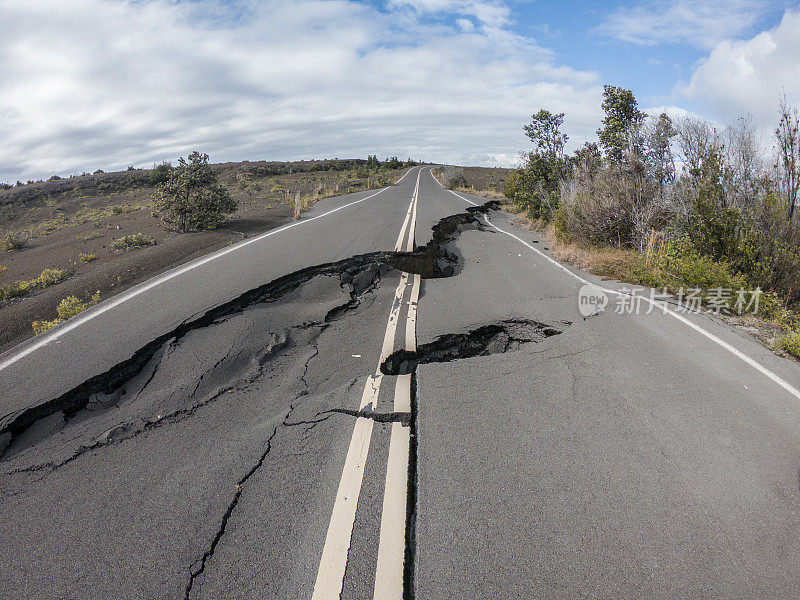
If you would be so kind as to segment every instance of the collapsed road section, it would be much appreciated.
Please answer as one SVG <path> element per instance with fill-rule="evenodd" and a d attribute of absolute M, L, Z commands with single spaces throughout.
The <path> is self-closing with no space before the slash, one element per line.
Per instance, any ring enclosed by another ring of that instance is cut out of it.
<path fill-rule="evenodd" d="M 407 251 L 374 252 L 299 270 L 251 290 L 184 323 L 146 344 L 126 360 L 56 397 L 0 418 L 0 469 L 5 477 L 38 473 L 40 478 L 87 453 L 123 442 L 158 427 L 192 417 L 197 410 L 234 391 L 242 391 L 270 374 L 266 370 L 282 356 L 302 346 L 314 347 L 311 357 L 318 353 L 317 340 L 326 328 L 372 304 L 375 289 L 391 270 L 402 273 L 400 290 L 413 289 L 409 320 L 415 312 L 420 280 L 456 276 L 463 264 L 453 242 L 465 229 L 484 229 L 477 215 L 499 207 L 496 202 L 490 202 L 441 219 L 434 227 L 430 243 L 416 248 L 410 238 Z M 401 534 L 402 587 L 407 598 L 413 596 L 414 527 L 416 508 L 416 366 L 512 350 L 560 332 L 534 321 L 507 320 L 462 333 L 446 334 L 417 348 L 415 343 L 395 352 L 390 344 L 378 364 L 378 374 L 406 379 L 410 397 L 392 413 L 378 412 L 372 403 L 355 410 L 339 407 L 320 412 L 311 422 L 316 423 L 338 413 L 373 422 L 393 424 L 396 433 L 408 439 L 409 457 L 402 469 L 405 484 Z M 237 482 L 235 492 L 210 545 L 190 567 L 184 597 L 195 597 L 196 581 L 205 579 L 207 563 L 214 555 L 240 499 L 243 488 L 263 464 L 277 430 L 273 430 L 258 461 Z M 301 390 L 283 419 L 284 426 L 293 426 L 289 415 L 305 394 Z M 400 291 L 392 310 L 398 312 L 404 296 Z"/>
<path fill-rule="evenodd" d="M 131 357 L 108 370 L 89 379 L 53 399 L 44 399 L 28 409 L 0 416 L 0 461 L 6 460 L 32 443 L 62 428 L 81 411 L 116 406 L 121 400 L 128 401 L 149 384 L 147 378 L 138 390 L 128 391 L 125 386 L 144 373 L 154 376 L 162 359 L 180 347 L 182 340 L 194 332 L 217 326 L 250 309 L 278 301 L 289 293 L 318 278 L 335 279 L 347 295 L 342 302 L 330 308 L 322 318 L 312 323 L 288 323 L 284 331 L 271 332 L 266 354 L 253 347 L 249 351 L 262 354 L 262 362 L 289 344 L 298 342 L 291 337 L 292 331 L 322 326 L 357 308 L 364 297 L 379 281 L 381 276 L 391 269 L 417 274 L 424 278 L 449 277 L 458 273 L 459 259 L 450 245 L 463 229 L 484 227 L 475 215 L 500 207 L 495 200 L 478 207 L 471 207 L 465 212 L 443 218 L 433 228 L 433 236 L 429 243 L 410 252 L 375 252 L 355 256 L 336 262 L 309 267 L 289 274 L 251 290 L 190 320 L 163 334 L 136 351 Z M 131 435 L 131 426 L 126 425 L 89 445 L 93 447 Z M 240 380 L 244 374 L 227 372 L 225 381 L 211 395 L 220 393 Z M 145 417 L 140 427 L 146 428 L 171 415 L 156 414 Z M 231 355 L 225 355 L 210 370 L 218 369 L 231 360 Z M 246 380 L 259 376 L 248 360 Z M 191 405 L 176 408 L 175 412 L 191 411 Z M 198 383 L 215 379 L 205 374 Z M 240 357 L 248 353 L 230 349 Z M 196 398 L 196 391 L 188 396 Z"/>

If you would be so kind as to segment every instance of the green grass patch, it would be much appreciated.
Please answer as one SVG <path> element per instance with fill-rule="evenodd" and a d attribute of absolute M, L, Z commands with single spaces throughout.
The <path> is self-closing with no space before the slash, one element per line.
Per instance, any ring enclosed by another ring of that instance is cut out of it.
<path fill-rule="evenodd" d="M 800 331 L 794 331 L 781 337 L 776 340 L 776 348 L 800 360 Z"/>

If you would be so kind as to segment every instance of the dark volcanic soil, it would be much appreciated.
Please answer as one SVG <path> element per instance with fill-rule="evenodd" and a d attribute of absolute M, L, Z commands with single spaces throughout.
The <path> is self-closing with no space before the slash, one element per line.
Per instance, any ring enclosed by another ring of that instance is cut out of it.
<path fill-rule="evenodd" d="M 29 296 L 8 302 L 0 308 L 0 353 L 32 335 L 31 323 L 35 320 L 55 318 L 57 306 L 61 299 L 71 295 L 87 298 L 99 289 L 102 299 L 106 299 L 160 273 L 244 238 L 273 228 L 291 220 L 291 209 L 278 203 L 270 210 L 247 216 L 248 212 L 227 221 L 216 231 L 193 232 L 181 235 L 165 231 L 161 224 L 149 216 L 149 209 L 118 215 L 101 224 L 87 223 L 49 234 L 46 244 L 37 244 L 35 240 L 29 248 L 0 254 L 0 261 L 10 269 L 2 276 L 3 283 L 34 276 L 28 273 L 40 273 L 44 268 L 57 267 L 71 269 L 73 274 L 66 281 L 39 291 Z M 113 250 L 109 246 L 112 239 L 140 231 L 158 240 L 155 246 L 124 250 Z M 96 259 L 88 263 L 78 262 L 80 252 L 97 255 Z M 91 234 L 100 234 L 88 240 L 82 238 Z"/>
<path fill-rule="evenodd" d="M 46 268 L 64 268 L 71 274 L 67 280 L 24 297 L 0 303 L 0 353 L 33 335 L 32 321 L 56 318 L 56 307 L 63 298 L 72 295 L 86 299 L 99 290 L 102 299 L 106 299 L 162 272 L 247 237 L 269 230 L 293 219 L 290 205 L 298 193 L 306 206 L 326 196 L 382 186 L 401 175 L 404 169 L 383 170 L 380 174 L 364 175 L 359 161 L 303 161 L 294 163 L 246 162 L 213 165 L 220 178 L 238 202 L 237 211 L 215 231 L 194 232 L 180 235 L 168 230 L 152 212 L 153 187 L 149 182 L 149 171 L 142 170 L 81 176 L 32 184 L 0 191 L 0 240 L 10 233 L 21 233 L 30 240 L 23 249 L 0 252 L 0 284 L 34 279 Z M 110 246 L 113 239 L 141 232 L 155 239 L 157 245 L 117 251 Z M 81 254 L 95 256 L 90 262 L 80 261 Z"/>

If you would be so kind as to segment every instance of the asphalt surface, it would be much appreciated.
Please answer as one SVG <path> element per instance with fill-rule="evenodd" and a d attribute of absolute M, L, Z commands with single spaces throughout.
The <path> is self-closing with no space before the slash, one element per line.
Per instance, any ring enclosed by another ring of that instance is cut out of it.
<path fill-rule="evenodd" d="M 298 223 L 211 255 L 106 301 L 67 325 L 0 356 L 0 575 L 3 598 L 138 599 L 171 598 L 421 598 L 796 598 L 800 589 L 800 369 L 710 315 L 652 311 L 618 315 L 612 305 L 623 285 L 564 269 L 547 258 L 544 244 L 489 206 L 466 216 L 466 209 L 487 200 L 444 190 L 425 168 L 414 168 L 391 188 L 324 200 Z M 578 311 L 578 293 L 586 279 L 604 287 L 612 301 L 605 311 L 585 319 Z"/>

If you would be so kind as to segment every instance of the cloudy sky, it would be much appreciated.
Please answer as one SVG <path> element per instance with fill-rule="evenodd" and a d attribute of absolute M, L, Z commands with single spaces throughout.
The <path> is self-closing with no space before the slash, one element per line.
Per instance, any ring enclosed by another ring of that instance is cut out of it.
<path fill-rule="evenodd" d="M 748 113 L 766 135 L 775 124 L 777 99 L 784 90 L 792 102 L 800 101 L 800 5 L 796 2 L 712 0 L 707 1 L 445 0 L 383 0 L 374 2 L 299 0 L 251 2 L 181 1 L 0 1 L 0 182 L 147 165 L 200 149 L 215 161 L 399 155 L 443 163 L 512 166 L 527 142 L 521 127 L 539 107 L 565 113 L 571 149 L 592 138 L 599 123 L 602 84 L 611 83 L 633 89 L 644 109 L 694 113 L 722 125 Z"/>

